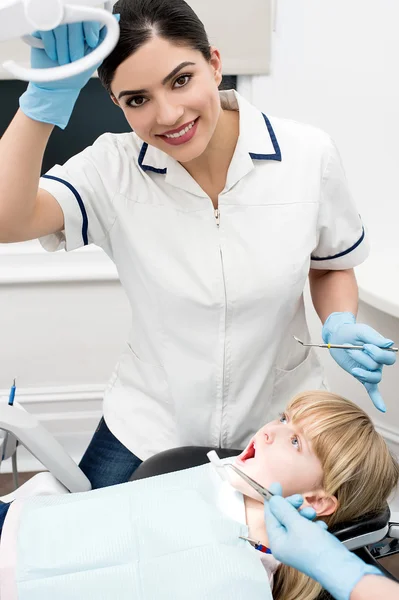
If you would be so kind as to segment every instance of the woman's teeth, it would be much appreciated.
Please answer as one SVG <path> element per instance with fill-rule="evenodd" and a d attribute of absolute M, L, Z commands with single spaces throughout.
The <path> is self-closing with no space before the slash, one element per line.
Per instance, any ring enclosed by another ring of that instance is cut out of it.
<path fill-rule="evenodd" d="M 195 122 L 196 121 L 192 121 L 187 127 L 183 129 L 179 132 L 172 134 L 163 134 L 168 138 L 176 138 L 180 137 L 184 135 L 194 126 Z"/>

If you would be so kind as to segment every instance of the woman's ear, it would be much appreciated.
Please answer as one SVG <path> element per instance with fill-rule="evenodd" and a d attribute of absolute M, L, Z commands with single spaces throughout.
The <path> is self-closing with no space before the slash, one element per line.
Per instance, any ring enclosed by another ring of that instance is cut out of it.
<path fill-rule="evenodd" d="M 304 501 L 304 505 L 311 506 L 315 510 L 318 517 L 331 515 L 337 510 L 338 506 L 338 501 L 336 497 L 332 495 L 328 495 L 322 490 L 318 490 L 303 494 Z"/>
<path fill-rule="evenodd" d="M 110 96 L 111 99 L 115 105 L 121 108 L 119 103 L 115 96 L 111 93 Z"/>
<path fill-rule="evenodd" d="M 210 48 L 211 56 L 210 60 L 210 64 L 214 72 L 215 82 L 216 80 L 217 85 L 219 85 L 222 79 L 222 63 L 220 53 L 219 51 L 216 47 L 212 46 Z"/>

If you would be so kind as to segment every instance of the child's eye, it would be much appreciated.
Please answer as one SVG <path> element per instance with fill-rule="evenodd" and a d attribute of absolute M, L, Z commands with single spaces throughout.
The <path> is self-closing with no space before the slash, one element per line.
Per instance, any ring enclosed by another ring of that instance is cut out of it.
<path fill-rule="evenodd" d="M 288 421 L 286 416 L 285 413 L 280 413 L 279 416 L 279 421 L 282 423 L 287 423 L 287 421 Z"/>
<path fill-rule="evenodd" d="M 291 437 L 291 442 L 294 447 L 299 450 L 300 448 L 300 443 L 299 438 L 295 435 Z"/>

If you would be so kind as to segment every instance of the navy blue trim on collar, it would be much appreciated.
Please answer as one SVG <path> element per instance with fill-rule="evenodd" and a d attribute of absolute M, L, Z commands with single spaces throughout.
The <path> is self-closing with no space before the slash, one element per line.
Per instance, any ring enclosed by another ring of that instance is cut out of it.
<path fill-rule="evenodd" d="M 280 161 L 282 160 L 281 151 L 275 134 L 271 124 L 269 120 L 266 115 L 262 113 L 275 151 L 275 154 L 261 154 L 249 153 L 252 158 L 258 160 L 271 160 Z"/>
<path fill-rule="evenodd" d="M 347 254 L 348 254 L 357 248 L 363 240 L 365 236 L 364 226 L 362 229 L 362 233 L 360 237 L 356 243 L 348 249 L 339 253 L 335 255 L 324 257 L 315 257 L 311 256 L 311 260 L 314 261 L 322 261 L 334 259 L 339 258 Z"/>
<path fill-rule="evenodd" d="M 167 168 L 161 169 L 156 168 L 149 165 L 144 165 L 143 162 L 146 152 L 148 148 L 148 144 L 147 143 L 143 143 L 138 160 L 138 163 L 142 170 L 147 171 L 151 171 L 156 173 L 165 174 L 167 173 Z"/>
<path fill-rule="evenodd" d="M 82 237 L 84 245 L 88 245 L 88 219 L 86 210 L 84 204 L 80 195 L 76 189 L 68 182 L 60 178 L 54 176 L 48 175 L 42 175 L 43 178 L 51 179 L 62 183 L 67 186 L 74 195 L 77 201 L 82 214 Z"/>

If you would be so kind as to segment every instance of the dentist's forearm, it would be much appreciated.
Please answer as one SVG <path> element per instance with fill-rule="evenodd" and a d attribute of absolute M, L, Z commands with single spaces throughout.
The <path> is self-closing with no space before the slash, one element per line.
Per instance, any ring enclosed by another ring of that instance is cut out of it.
<path fill-rule="evenodd" d="M 374 600 L 378 599 L 389 600 L 399 600 L 399 584 L 396 583 L 384 577 L 376 575 L 366 575 L 358 583 L 353 590 L 350 596 L 350 600 Z"/>
<path fill-rule="evenodd" d="M 358 308 L 358 288 L 355 275 L 353 269 L 337 271 L 320 271 L 311 269 L 309 273 L 309 279 L 311 295 L 314 307 L 323 324 L 328 316 L 334 312 L 352 312 L 356 317 Z"/>
<path fill-rule="evenodd" d="M 13 120 L 0 140 L 0 241 L 7 241 L 5 232 L 9 229 L 13 229 L 30 217 L 35 206 L 44 152 L 54 126 L 30 119 L 19 109 Z"/>

